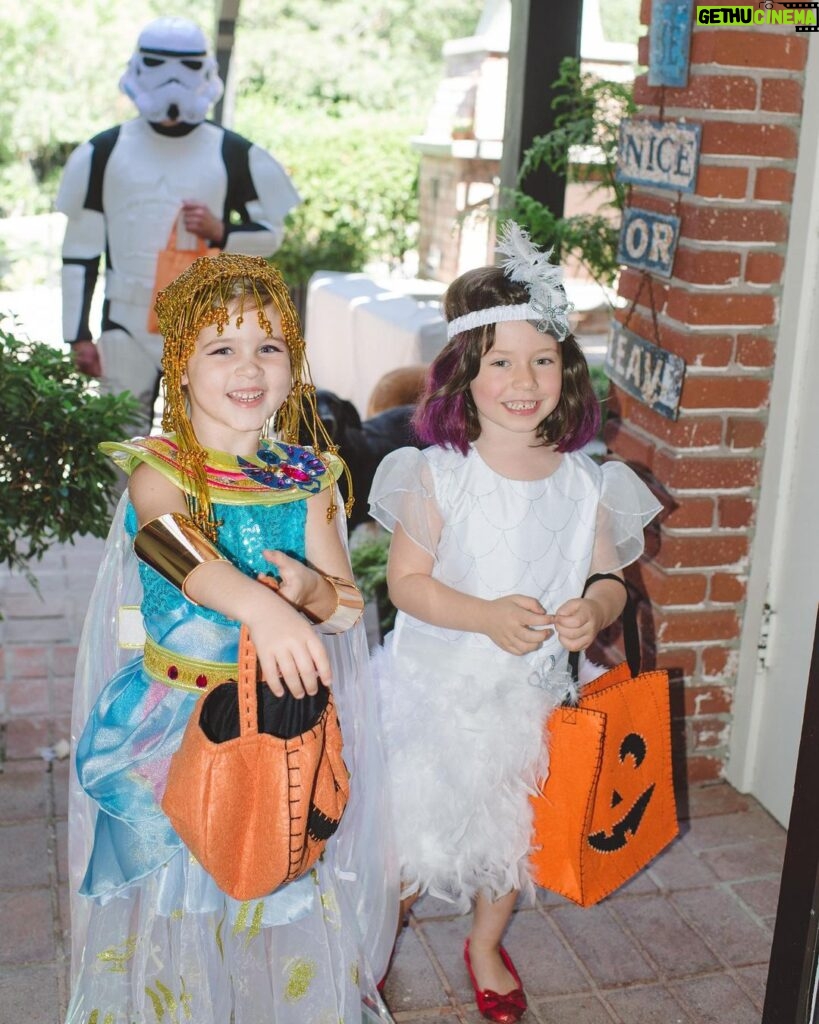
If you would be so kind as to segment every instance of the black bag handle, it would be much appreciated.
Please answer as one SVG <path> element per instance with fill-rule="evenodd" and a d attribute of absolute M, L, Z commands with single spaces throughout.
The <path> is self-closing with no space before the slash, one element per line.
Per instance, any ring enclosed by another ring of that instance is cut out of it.
<path fill-rule="evenodd" d="M 589 577 L 584 586 L 582 596 L 584 596 L 590 585 L 599 580 L 611 579 L 621 583 L 626 591 L 626 602 L 622 614 L 624 644 L 626 659 L 633 677 L 640 675 L 641 665 L 641 654 L 635 607 L 627 584 L 622 578 L 613 573 L 598 573 Z M 580 651 L 571 651 L 569 655 L 569 667 L 573 681 L 578 683 Z"/>

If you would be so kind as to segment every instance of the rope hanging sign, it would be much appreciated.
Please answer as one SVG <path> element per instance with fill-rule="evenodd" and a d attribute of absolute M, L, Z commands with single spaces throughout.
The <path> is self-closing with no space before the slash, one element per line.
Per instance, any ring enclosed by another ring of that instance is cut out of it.
<path fill-rule="evenodd" d="M 653 276 L 671 278 L 680 231 L 682 193 L 695 191 L 702 131 L 701 125 L 679 120 L 664 120 L 665 85 L 686 85 L 688 74 L 688 54 L 693 5 L 683 0 L 653 0 L 649 83 L 661 85 L 659 119 L 631 118 L 621 122 L 617 160 L 616 179 L 626 184 L 676 192 L 673 212 L 661 213 L 629 205 L 624 212 L 618 250 L 618 261 L 643 272 L 623 325 L 615 324 L 608 343 L 605 366 L 608 376 L 620 388 L 667 419 L 677 419 L 686 365 L 681 357 L 662 348 Z M 627 329 L 646 286 L 651 314 L 652 334 L 651 341 Z"/>

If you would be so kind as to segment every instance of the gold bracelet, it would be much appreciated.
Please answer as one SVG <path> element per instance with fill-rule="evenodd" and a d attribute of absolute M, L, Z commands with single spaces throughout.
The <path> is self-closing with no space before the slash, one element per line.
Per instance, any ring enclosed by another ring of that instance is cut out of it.
<path fill-rule="evenodd" d="M 171 512 L 159 516 L 145 524 L 137 533 L 134 539 L 134 550 L 138 558 L 148 565 L 179 590 L 193 604 L 198 604 L 187 594 L 186 587 L 193 573 L 203 564 L 213 561 L 227 561 L 215 546 L 189 518 L 179 513 Z"/>
<path fill-rule="evenodd" d="M 328 581 L 336 593 L 336 606 L 330 616 L 315 625 L 318 631 L 324 634 L 338 634 L 348 630 L 357 623 L 363 612 L 364 602 L 360 592 L 352 581 L 342 578 L 328 575 L 324 575 L 324 579 Z"/>

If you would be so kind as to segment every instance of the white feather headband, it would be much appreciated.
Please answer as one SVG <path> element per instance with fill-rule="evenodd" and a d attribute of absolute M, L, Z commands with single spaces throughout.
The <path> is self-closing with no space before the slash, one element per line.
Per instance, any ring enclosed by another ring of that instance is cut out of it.
<path fill-rule="evenodd" d="M 501 264 L 506 275 L 511 281 L 523 284 L 529 293 L 529 301 L 523 304 L 498 306 L 476 310 L 449 322 L 447 328 L 447 340 L 465 331 L 490 324 L 509 321 L 526 320 L 535 322 L 538 332 L 551 335 L 562 342 L 570 332 L 568 314 L 573 308 L 567 299 L 563 285 L 561 268 L 548 262 L 553 250 L 541 251 L 531 242 L 529 234 L 514 221 L 506 221 L 495 251 L 504 257 Z"/>

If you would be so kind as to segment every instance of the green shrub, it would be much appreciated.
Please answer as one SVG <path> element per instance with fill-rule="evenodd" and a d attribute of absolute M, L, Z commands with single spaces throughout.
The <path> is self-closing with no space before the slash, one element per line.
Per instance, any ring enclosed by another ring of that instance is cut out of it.
<path fill-rule="evenodd" d="M 375 601 L 379 617 L 379 625 L 383 636 L 393 629 L 396 611 L 389 598 L 387 584 L 387 566 L 391 535 L 385 532 L 377 537 L 353 545 L 350 552 L 352 567 L 355 579 L 365 601 Z"/>
<path fill-rule="evenodd" d="M 308 200 L 288 216 L 286 223 L 286 236 L 281 247 L 270 260 L 281 272 L 287 284 L 293 289 L 305 286 L 317 270 L 342 270 L 348 272 L 361 271 L 366 263 L 367 249 L 360 227 L 332 216 L 325 210 L 319 210 Z"/>
<path fill-rule="evenodd" d="M 28 563 L 41 557 L 52 543 L 72 541 L 77 534 L 106 535 L 110 524 L 111 506 L 115 499 L 116 474 L 112 465 L 97 452 L 97 443 L 126 436 L 137 402 L 130 396 L 101 396 L 89 387 L 87 379 L 75 371 L 69 351 L 15 337 L 9 317 L 0 317 L 0 400 L 3 406 L 0 427 L 0 563 L 24 572 L 33 580 Z"/>
<path fill-rule="evenodd" d="M 285 241 L 273 259 L 290 286 L 304 285 L 316 270 L 360 271 L 367 263 L 379 262 L 397 268 L 416 241 L 418 211 L 418 157 L 410 145 L 408 128 L 396 126 L 396 119 L 391 115 L 338 119 L 319 115 L 281 125 L 275 138 L 255 116 L 253 104 L 247 104 L 240 130 L 269 148 L 285 166 L 304 202 L 288 217 Z"/>

